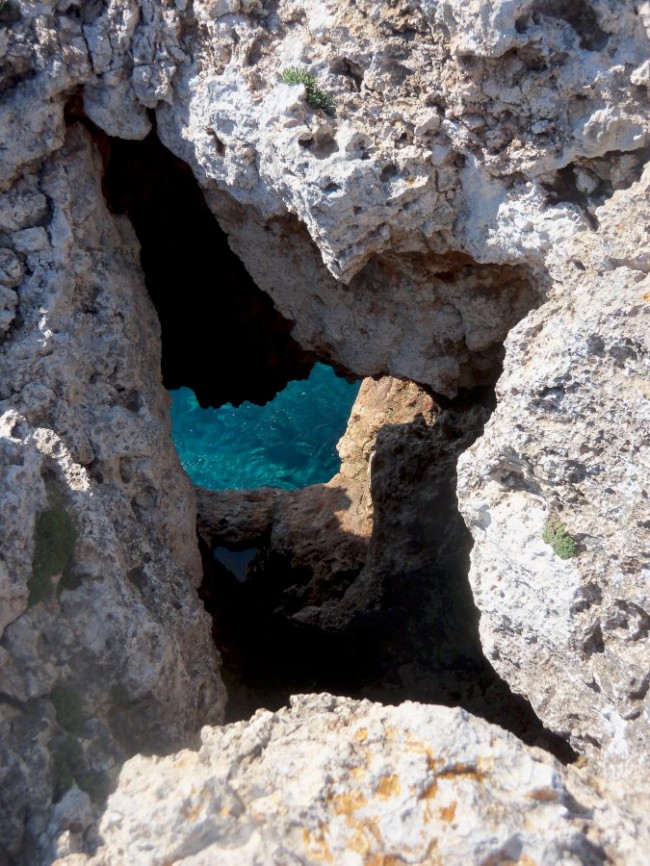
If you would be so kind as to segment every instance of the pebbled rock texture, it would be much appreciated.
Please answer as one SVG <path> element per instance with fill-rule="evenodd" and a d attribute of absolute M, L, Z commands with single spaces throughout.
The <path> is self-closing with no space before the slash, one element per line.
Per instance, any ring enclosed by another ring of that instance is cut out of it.
<path fill-rule="evenodd" d="M 172 862 L 189 866 L 335 863 L 344 866 L 396 863 L 462 865 L 473 863 L 520 862 L 549 866 L 606 863 L 601 838 L 587 809 L 571 794 L 565 769 L 540 751 L 527 749 L 515 737 L 460 710 L 406 703 L 393 708 L 323 694 L 294 696 L 290 708 L 276 713 L 261 710 L 249 721 L 218 728 L 204 728 L 199 752 L 184 751 L 166 758 L 134 758 L 126 764 L 99 828 L 103 843 L 94 858 L 73 855 L 56 861 L 56 866 L 116 866 L 126 858 L 143 866 L 159 866 Z"/>
<path fill-rule="evenodd" d="M 481 613 L 481 639 L 489 660 L 516 690 L 524 694 L 548 726 L 566 736 L 590 760 L 592 768 L 646 819 L 650 786 L 650 707 L 647 696 L 650 679 L 650 525 L 648 521 L 650 398 L 647 361 L 650 356 L 650 263 L 645 238 L 650 230 L 650 171 L 646 170 L 640 181 L 596 211 L 600 226 L 597 236 L 582 236 L 549 261 L 555 281 L 549 301 L 512 331 L 507 341 L 504 373 L 498 384 L 498 406 L 481 439 L 459 461 L 459 504 L 475 539 L 470 576 L 474 596 Z M 562 560 L 542 538 L 548 520 L 560 520 L 576 543 L 576 556 Z"/>
<path fill-rule="evenodd" d="M 137 241 L 127 220 L 109 215 L 100 190 L 101 164 L 83 129 L 70 129 L 63 148 L 15 186 L 2 207 L 2 284 L 13 299 L 0 347 L 0 781 L 0 833 L 3 865 L 19 855 L 36 864 L 59 833 L 70 829 L 78 838 L 107 793 L 122 760 L 136 752 L 168 751 L 188 743 L 207 718 L 219 722 L 226 702 L 208 621 L 191 584 L 200 581 L 200 562 L 194 538 L 195 503 L 192 487 L 182 473 L 171 439 L 167 394 L 161 385 L 159 327 L 139 269 Z"/>

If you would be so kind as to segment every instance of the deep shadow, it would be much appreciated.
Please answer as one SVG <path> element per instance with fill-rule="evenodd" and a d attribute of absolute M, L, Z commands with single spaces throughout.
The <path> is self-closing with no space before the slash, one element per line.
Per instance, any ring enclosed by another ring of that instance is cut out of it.
<path fill-rule="evenodd" d="M 333 531 L 330 524 L 326 539 L 337 551 L 330 557 L 328 547 L 312 549 L 312 540 L 322 523 L 351 504 L 344 487 L 320 484 L 294 491 L 279 491 L 266 488 L 250 491 L 211 491 L 199 489 L 199 532 L 205 575 L 200 594 L 213 620 L 213 635 L 225 663 L 222 672 L 229 694 L 227 721 L 247 718 L 261 706 L 274 710 L 286 704 L 291 693 L 326 690 L 360 696 L 364 683 L 364 667 L 350 664 L 348 643 L 335 633 L 299 623 L 290 615 L 326 599 L 340 599 L 359 573 L 365 553 L 365 540 L 349 533 Z M 271 531 L 280 511 L 284 514 L 285 537 L 292 548 L 293 566 L 270 543 Z M 224 551 L 245 550 L 249 563 L 244 574 L 234 553 L 224 557 Z M 251 551 L 257 552 L 251 562 Z M 304 565 L 295 565 L 300 558 Z"/>
<path fill-rule="evenodd" d="M 351 664 L 349 642 L 337 635 L 298 623 L 275 610 L 273 599 L 276 595 L 277 585 L 260 590 L 260 583 L 250 582 L 241 583 L 214 558 L 202 543 L 201 548 L 204 566 L 204 580 L 199 593 L 213 619 L 213 635 L 223 661 L 222 675 L 229 697 L 225 722 L 247 719 L 258 709 L 276 710 L 287 705 L 291 694 L 325 691 L 359 697 L 363 689 L 365 672 L 363 665 Z"/>
<path fill-rule="evenodd" d="M 485 388 L 463 393 L 455 400 L 437 400 L 446 404 L 435 425 L 427 426 L 420 418 L 406 425 L 387 425 L 379 431 L 373 463 L 372 494 L 375 511 L 373 537 L 366 566 L 380 590 L 381 600 L 375 611 L 356 614 L 350 628 L 368 635 L 381 660 L 382 675 L 364 689 L 364 694 L 387 704 L 410 700 L 461 707 L 516 734 L 525 742 L 546 748 L 566 763 L 576 758 L 575 753 L 562 738 L 547 730 L 524 698 L 513 693 L 484 656 L 479 635 L 479 612 L 475 605 L 468 578 L 473 540 L 458 509 L 456 493 L 458 457 L 480 436 L 495 405 L 494 390 Z"/>
<path fill-rule="evenodd" d="M 576 755 L 563 739 L 546 730 L 526 700 L 513 694 L 484 656 L 478 633 L 479 614 L 467 579 L 472 540 L 459 512 L 455 495 L 457 457 L 479 437 L 495 403 L 491 389 L 478 389 L 447 403 L 432 426 L 420 416 L 410 424 L 388 424 L 379 431 L 372 467 L 373 531 L 364 567 L 329 586 L 303 567 L 292 569 L 287 559 L 274 558 L 267 539 L 258 533 L 254 539 L 264 566 L 260 574 L 253 569 L 243 584 L 212 559 L 209 548 L 204 548 L 205 578 L 201 593 L 215 621 L 214 635 L 225 661 L 225 676 L 230 695 L 229 720 L 245 719 L 260 706 L 277 710 L 293 692 L 328 691 L 357 698 L 366 697 L 389 704 L 410 700 L 462 707 L 517 734 L 523 741 L 545 748 L 567 763 Z M 308 625 L 296 621 L 297 598 L 307 610 L 319 605 L 325 613 Z M 345 542 L 343 530 L 333 532 L 327 529 L 333 548 Z M 224 529 L 221 539 L 233 546 L 236 535 L 230 527 Z M 327 521 L 323 518 L 318 526 L 305 525 L 305 534 L 317 532 Z M 211 540 L 219 539 L 219 528 L 213 529 Z"/>
<path fill-rule="evenodd" d="M 218 406 L 228 402 L 238 405 L 245 400 L 262 404 L 273 398 L 290 380 L 307 378 L 315 360 L 291 338 L 291 323 L 277 312 L 270 297 L 256 287 L 240 260 L 229 247 L 226 234 L 219 228 L 188 165 L 163 147 L 154 129 L 143 142 L 103 138 L 102 149 L 106 163 L 104 190 L 111 211 L 129 216 L 141 245 L 141 260 L 148 290 L 158 312 L 162 330 L 162 368 L 164 384 L 169 389 L 187 386 L 193 389 L 202 406 Z"/>

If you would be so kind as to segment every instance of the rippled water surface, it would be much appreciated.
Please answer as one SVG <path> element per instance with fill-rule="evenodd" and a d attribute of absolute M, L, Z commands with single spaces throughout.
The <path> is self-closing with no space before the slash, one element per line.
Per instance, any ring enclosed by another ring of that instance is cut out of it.
<path fill-rule="evenodd" d="M 335 446 L 344 431 L 360 382 L 350 383 L 339 377 L 326 365 L 316 364 L 308 380 L 292 382 L 269 403 L 262 407 L 246 402 L 236 409 L 230 403 L 217 409 L 200 407 L 193 392 L 187 388 L 171 391 L 173 438 L 183 466 L 194 483 L 212 489 L 235 489 L 268 486 L 290 489 L 327 481 L 338 471 L 340 463 Z"/>

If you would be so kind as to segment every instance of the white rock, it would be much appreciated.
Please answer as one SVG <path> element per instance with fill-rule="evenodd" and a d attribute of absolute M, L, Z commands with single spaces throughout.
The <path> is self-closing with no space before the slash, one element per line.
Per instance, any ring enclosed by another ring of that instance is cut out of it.
<path fill-rule="evenodd" d="M 344 866 L 390 862 L 464 864 L 503 860 L 533 862 L 546 866 L 605 862 L 595 826 L 569 792 L 564 768 L 538 750 L 528 749 L 511 735 L 460 710 L 406 703 L 394 708 L 325 695 L 294 696 L 291 709 L 273 713 L 261 710 L 248 722 L 203 730 L 200 752 L 185 751 L 166 758 L 134 758 L 125 765 L 99 828 L 103 843 L 94 858 L 71 857 L 56 861 L 56 866 L 116 866 L 126 857 L 140 866 L 157 866 L 169 862 L 206 866 L 210 864 L 335 863 Z"/>
<path fill-rule="evenodd" d="M 598 210 L 599 234 L 583 234 L 550 261 L 556 281 L 549 301 L 513 330 L 506 341 L 505 370 L 498 387 L 499 404 L 483 436 L 459 461 L 459 504 L 475 539 L 470 580 L 479 610 L 482 644 L 492 664 L 517 691 L 525 695 L 548 726 L 569 736 L 577 748 L 589 756 L 593 767 L 643 814 L 650 791 L 646 760 L 650 744 L 648 708 L 648 644 L 650 620 L 650 528 L 648 524 L 650 397 L 648 382 L 650 286 L 647 257 L 638 241 L 650 215 L 647 202 L 650 174 L 646 171 L 641 181 Z M 548 518 L 560 520 L 578 544 L 576 556 L 562 561 L 541 538 Z"/>

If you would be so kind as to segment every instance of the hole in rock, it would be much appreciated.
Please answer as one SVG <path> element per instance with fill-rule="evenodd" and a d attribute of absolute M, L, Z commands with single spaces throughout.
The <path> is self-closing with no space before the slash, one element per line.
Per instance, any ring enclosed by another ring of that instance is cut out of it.
<path fill-rule="evenodd" d="M 546 16 L 562 20 L 571 26 L 579 38 L 580 47 L 586 50 L 595 51 L 603 49 L 609 40 L 609 34 L 600 27 L 598 16 L 595 10 L 586 0 L 573 0 L 569 3 L 564 0 L 537 0 L 531 7 L 532 16 Z"/>
<path fill-rule="evenodd" d="M 107 160 L 104 181 L 105 194 L 111 210 L 129 216 L 141 245 L 141 261 L 149 293 L 156 307 L 162 330 L 162 368 L 164 384 L 169 390 L 186 386 L 193 390 L 201 406 L 238 405 L 245 400 L 261 404 L 269 400 L 291 380 L 307 377 L 315 359 L 291 338 L 291 323 L 277 312 L 270 297 L 260 290 L 229 246 L 227 237 L 206 205 L 204 197 L 189 167 L 164 147 L 153 130 L 144 141 L 105 140 L 103 145 Z"/>
<path fill-rule="evenodd" d="M 224 660 L 223 672 L 230 698 L 228 721 L 248 718 L 257 708 L 278 709 L 295 692 L 327 691 L 394 704 L 407 699 L 462 707 L 513 732 L 527 742 L 542 746 L 567 762 L 576 756 L 564 740 L 546 730 L 529 705 L 501 680 L 483 654 L 478 631 L 478 615 L 468 580 L 471 537 L 458 510 L 456 495 L 456 465 L 458 457 L 480 434 L 495 402 L 491 389 L 475 389 L 452 401 L 439 398 L 436 423 L 428 425 L 420 415 L 407 423 L 385 423 L 376 435 L 369 493 L 373 511 L 370 539 L 358 544 L 346 518 L 355 499 L 352 483 L 339 482 L 291 492 L 252 491 L 199 494 L 199 527 L 205 571 L 201 594 L 213 619 L 215 639 Z"/>
<path fill-rule="evenodd" d="M 200 509 L 199 524 L 205 578 L 199 592 L 214 623 L 213 632 L 224 661 L 223 675 L 230 694 L 229 720 L 245 718 L 262 705 L 274 710 L 286 703 L 291 693 L 322 690 L 394 703 L 408 699 L 461 706 L 568 760 L 574 755 L 564 741 L 546 731 L 525 700 L 512 694 L 483 655 L 478 634 L 478 617 L 467 578 L 472 540 L 458 510 L 455 492 L 457 458 L 479 436 L 493 406 L 494 392 L 482 387 L 451 401 L 437 400 L 437 423 L 429 425 L 419 416 L 407 422 L 387 421 L 376 434 L 367 495 L 372 504 L 371 531 L 360 541 L 345 521 L 350 508 L 368 506 L 346 483 L 313 485 L 299 490 L 229 490 L 208 518 Z M 187 166 L 168 152 L 153 133 L 143 142 L 111 140 L 92 129 L 106 160 L 105 191 L 111 209 L 129 216 L 139 237 L 147 287 L 159 313 L 163 337 L 163 375 L 167 388 L 191 387 L 202 406 L 270 401 L 290 380 L 306 378 L 316 361 L 291 338 L 291 325 L 256 286 L 229 247 Z M 281 496 L 292 522 L 287 531 L 276 521 Z M 294 556 L 297 537 L 306 556 Z M 246 510 L 251 503 L 260 505 L 261 515 Z M 199 490 L 200 503 L 213 492 Z"/>
<path fill-rule="evenodd" d="M 338 472 L 340 462 L 335 446 L 343 433 L 360 384 L 340 378 L 326 365 L 316 363 L 307 381 L 292 381 L 271 401 L 262 407 L 246 401 L 238 409 L 230 405 L 202 410 L 190 388 L 172 391 L 172 425 L 174 441 L 183 466 L 194 483 L 210 489 L 244 489 L 265 486 L 288 490 L 327 481 Z"/>
<path fill-rule="evenodd" d="M 595 210 L 611 197 L 615 191 L 626 189 L 639 180 L 650 157 L 650 147 L 645 147 L 630 151 L 609 151 L 600 157 L 589 159 L 580 159 L 560 169 L 552 175 L 540 178 L 541 183 L 548 195 L 549 201 L 553 204 L 566 202 L 576 205 L 581 209 L 593 228 L 599 227 Z"/>

